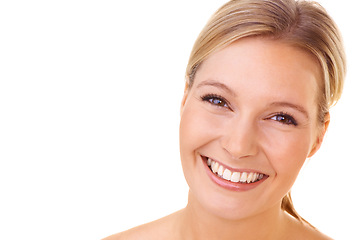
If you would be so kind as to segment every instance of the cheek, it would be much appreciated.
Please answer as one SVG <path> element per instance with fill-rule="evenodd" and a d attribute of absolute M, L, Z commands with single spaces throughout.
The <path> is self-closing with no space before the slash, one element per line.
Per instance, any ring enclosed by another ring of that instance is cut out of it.
<path fill-rule="evenodd" d="M 210 117 L 208 113 L 200 107 L 198 103 L 194 102 L 189 102 L 189 104 L 184 107 L 181 117 L 179 133 L 179 137 L 181 161 L 185 177 L 189 185 L 191 185 L 191 180 L 196 173 L 191 172 L 196 170 L 202 162 L 199 159 L 199 150 L 203 146 L 214 140 L 217 136 L 217 132 L 220 132 L 220 130 L 216 120 Z"/>
<path fill-rule="evenodd" d="M 179 132 L 180 153 L 181 157 L 181 161 L 183 166 L 184 172 L 186 172 L 187 167 L 190 163 L 190 158 L 191 160 L 193 155 L 192 152 L 193 147 L 198 141 L 198 136 L 197 131 L 198 133 L 199 129 L 197 126 L 197 122 L 199 122 L 195 120 L 197 117 L 195 112 L 191 111 L 191 107 L 189 106 L 185 106 L 181 116 Z"/>
<path fill-rule="evenodd" d="M 220 132 L 220 127 L 216 118 L 210 117 L 208 113 L 194 103 L 190 103 L 184 109 L 181 117 L 180 126 L 180 130 L 179 134 L 180 138 L 180 150 L 182 155 L 194 154 L 197 149 L 211 141 L 217 137 L 217 132 Z"/>
<path fill-rule="evenodd" d="M 297 133 L 293 133 L 288 136 L 285 134 L 279 135 L 267 144 L 268 153 L 268 157 L 275 171 L 278 178 L 292 185 L 305 161 L 311 147 L 311 134 L 306 130 L 301 130 Z"/>

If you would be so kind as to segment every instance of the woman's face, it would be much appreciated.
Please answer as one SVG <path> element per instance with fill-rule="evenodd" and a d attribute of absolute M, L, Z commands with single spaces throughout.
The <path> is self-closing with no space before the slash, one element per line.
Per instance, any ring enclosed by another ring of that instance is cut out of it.
<path fill-rule="evenodd" d="M 319 65 L 311 55 L 302 50 L 280 42 L 258 38 L 246 38 L 238 41 L 222 50 L 215 52 L 206 59 L 198 70 L 193 86 L 185 91 L 181 112 L 180 135 L 180 150 L 184 174 L 190 188 L 190 200 L 200 205 L 203 209 L 216 215 L 230 219 L 241 219 L 279 206 L 283 197 L 291 188 L 306 158 L 315 153 L 321 143 L 325 128 L 317 123 L 317 103 L 319 87 L 320 71 Z"/>

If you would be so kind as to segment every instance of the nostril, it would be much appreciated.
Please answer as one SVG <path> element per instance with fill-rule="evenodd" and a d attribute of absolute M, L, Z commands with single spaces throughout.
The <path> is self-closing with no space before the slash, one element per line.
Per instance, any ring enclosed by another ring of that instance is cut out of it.
<path fill-rule="evenodd" d="M 234 159 L 238 159 L 253 156 L 258 153 L 258 142 L 256 129 L 252 125 L 248 124 L 249 125 L 243 124 L 244 125 L 237 124 L 236 126 L 228 130 L 226 135 L 225 133 L 221 140 L 221 144 L 223 149 L 224 149 L 230 158 Z"/>

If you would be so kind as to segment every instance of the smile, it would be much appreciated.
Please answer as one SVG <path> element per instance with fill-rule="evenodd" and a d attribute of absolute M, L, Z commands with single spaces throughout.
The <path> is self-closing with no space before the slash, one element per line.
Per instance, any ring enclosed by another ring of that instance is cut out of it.
<path fill-rule="evenodd" d="M 243 171 L 237 171 L 231 170 L 212 159 L 204 156 L 202 156 L 204 163 L 209 169 L 207 172 L 210 174 L 213 181 L 223 187 L 228 188 L 232 190 L 248 190 L 256 186 L 268 178 L 269 176 L 263 173 L 252 171 L 245 170 Z"/>
<path fill-rule="evenodd" d="M 209 158 L 207 160 L 207 164 L 214 174 L 224 179 L 232 182 L 249 183 L 253 183 L 258 181 L 264 178 L 264 174 L 260 173 L 252 172 L 233 172 L 219 164 L 219 163 Z"/>

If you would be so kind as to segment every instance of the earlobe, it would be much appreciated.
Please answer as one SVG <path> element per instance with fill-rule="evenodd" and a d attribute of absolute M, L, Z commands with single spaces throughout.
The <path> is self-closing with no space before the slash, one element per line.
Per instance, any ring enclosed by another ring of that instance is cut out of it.
<path fill-rule="evenodd" d="M 317 137 L 315 142 L 309 154 L 308 153 L 308 158 L 312 157 L 320 148 L 322 144 L 323 140 L 325 136 L 326 131 L 327 132 L 330 121 L 330 114 L 328 113 L 326 113 L 324 120 L 324 122 Z"/>

